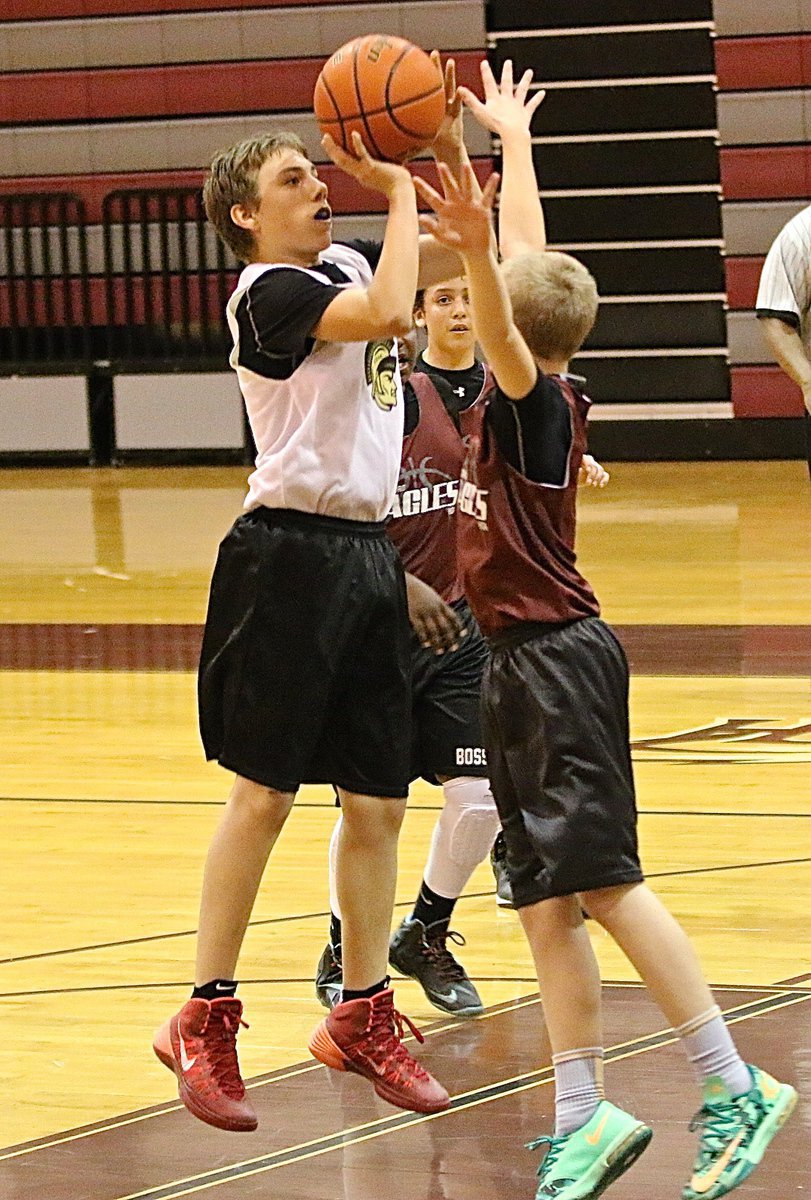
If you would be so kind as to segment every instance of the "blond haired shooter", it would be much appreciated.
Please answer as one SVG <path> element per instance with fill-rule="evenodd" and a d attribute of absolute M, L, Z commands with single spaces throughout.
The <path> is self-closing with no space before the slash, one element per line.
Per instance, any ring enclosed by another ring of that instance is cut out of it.
<path fill-rule="evenodd" d="M 569 257 L 540 251 L 518 256 L 500 270 L 490 241 L 490 214 L 498 181 L 493 175 L 480 194 L 466 171 L 459 182 L 440 169 L 444 197 L 420 181 L 417 188 L 436 213 L 423 226 L 463 258 L 477 336 L 497 381 L 492 393 L 463 416 L 468 445 L 459 504 L 459 550 L 466 595 L 492 650 L 483 685 L 483 722 L 491 783 L 504 830 L 514 900 L 533 954 L 555 1069 L 555 1132 L 532 1143 L 546 1146 L 536 1200 L 588 1200 L 599 1195 L 645 1150 L 653 1131 L 604 1098 L 600 975 L 581 911 L 581 903 L 626 953 L 685 1046 L 703 1087 L 700 1147 L 684 1200 L 715 1200 L 748 1177 L 797 1101 L 795 1089 L 742 1062 L 684 932 L 644 882 L 637 848 L 636 809 L 629 743 L 627 661 L 574 557 L 576 486 L 589 404 L 568 373 L 569 358 L 597 315 L 597 288 L 586 270 Z"/>
<path fill-rule="evenodd" d="M 373 161 L 356 136 L 353 157 L 325 138 L 327 155 L 358 183 L 384 196 L 388 213 L 383 243 L 333 243 L 328 189 L 294 134 L 261 135 L 229 148 L 214 158 L 204 190 L 207 211 L 220 236 L 246 264 L 226 310 L 234 344 L 229 362 L 237 373 L 258 452 L 243 510 L 218 550 L 199 668 L 199 721 L 206 755 L 234 773 L 235 782 L 208 852 L 203 881 L 193 995 L 155 1036 L 154 1052 L 176 1075 L 183 1104 L 199 1119 L 225 1130 L 251 1132 L 258 1122 L 240 1074 L 235 1040 L 243 1015 L 234 977 L 241 946 L 269 856 L 302 783 L 331 783 L 341 794 L 344 818 L 337 859 L 337 884 L 345 925 L 343 998 L 311 1037 L 310 1050 L 322 1063 L 367 1077 L 381 1097 L 404 1108 L 433 1113 L 449 1106 L 448 1093 L 406 1050 L 387 975 L 387 953 L 396 879 L 397 843 L 409 781 L 410 669 L 405 583 L 401 563 L 382 526 L 396 493 L 404 412 L 394 338 L 409 331 L 416 288 L 459 271 L 458 257 L 419 234 L 413 181 L 406 167 Z"/>

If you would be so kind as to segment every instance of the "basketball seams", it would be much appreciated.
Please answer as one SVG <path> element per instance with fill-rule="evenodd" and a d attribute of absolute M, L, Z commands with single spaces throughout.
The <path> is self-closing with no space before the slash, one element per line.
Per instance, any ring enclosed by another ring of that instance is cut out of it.
<path fill-rule="evenodd" d="M 341 142 L 344 149 L 348 149 L 347 142 L 347 137 L 344 128 L 344 118 L 341 113 L 335 97 L 322 71 L 320 82 L 334 110 L 334 120 L 338 123 L 340 132 Z"/>
<path fill-rule="evenodd" d="M 358 77 L 358 49 L 362 42 L 356 42 L 353 47 L 352 64 L 352 76 L 358 109 L 357 119 L 361 121 L 371 144 L 368 148 L 371 152 L 374 148 L 374 156 L 384 160 L 388 157 L 381 152 L 380 148 L 371 131 L 363 104 Z"/>
<path fill-rule="evenodd" d="M 409 106 L 431 97 L 441 90 L 444 95 L 444 82 L 440 80 L 434 88 L 430 90 L 415 96 L 410 96 L 408 100 L 395 105 L 391 104 L 391 93 L 398 67 L 403 63 L 404 59 L 415 50 L 420 53 L 419 48 L 412 45 L 407 45 L 392 65 L 386 81 L 385 94 L 385 110 L 393 125 L 400 131 L 410 137 L 419 137 L 421 132 L 408 127 L 399 120 L 396 115 L 399 108 Z"/>
<path fill-rule="evenodd" d="M 403 60 L 411 51 L 413 47 L 407 43 L 401 50 L 398 56 L 389 68 L 386 80 L 384 95 L 384 108 L 389 114 L 391 109 L 390 98 L 390 92 L 393 79 L 399 66 Z"/>
<path fill-rule="evenodd" d="M 400 162 L 429 145 L 445 113 L 444 81 L 425 52 L 405 39 L 391 35 L 367 35 L 343 45 L 323 68 L 315 89 L 314 106 L 322 132 L 331 132 L 351 154 L 350 140 L 355 130 L 359 132 L 370 154 L 381 161 Z"/>
<path fill-rule="evenodd" d="M 398 130 L 411 137 L 420 137 L 422 131 L 410 128 L 402 123 L 398 118 L 396 114 L 401 110 L 405 108 L 411 108 L 413 105 L 430 98 L 437 94 L 440 89 L 438 88 L 433 90 L 411 98 L 407 101 L 403 101 L 395 108 L 388 107 L 380 112 L 385 111 L 389 117 L 392 123 Z M 369 112 L 369 116 L 376 115 Z"/>
<path fill-rule="evenodd" d="M 436 90 L 422 93 L 402 102 L 394 109 L 383 107 L 365 110 L 365 115 L 370 118 L 385 115 L 393 116 L 399 109 L 409 107 L 414 104 L 431 97 L 436 94 Z M 337 116 L 319 117 L 319 119 L 345 123 L 362 120 L 364 113 L 356 112 L 343 115 L 336 109 Z M 413 136 L 419 131 L 410 131 Z"/>
<path fill-rule="evenodd" d="M 414 52 L 421 57 L 424 52 L 414 45 L 407 45 L 392 64 L 387 76 L 384 95 L 384 105 L 387 110 L 398 107 L 402 101 L 392 104 L 391 93 L 398 70 L 407 56 Z M 428 91 L 417 96 L 409 96 L 408 100 L 423 98 L 423 96 L 433 94 L 442 87 L 444 91 L 444 84 L 438 80 L 435 86 Z"/>

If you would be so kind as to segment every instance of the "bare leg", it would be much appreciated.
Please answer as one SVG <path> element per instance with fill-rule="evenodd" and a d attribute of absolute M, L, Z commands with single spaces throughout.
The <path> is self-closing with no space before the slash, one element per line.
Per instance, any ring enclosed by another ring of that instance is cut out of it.
<path fill-rule="evenodd" d="M 519 915 L 533 955 L 547 1028 L 553 1054 L 581 1047 L 602 1046 L 601 984 L 598 966 L 582 916 L 577 896 L 551 898 L 519 909 Z"/>
<path fill-rule="evenodd" d="M 233 979 L 241 947 L 267 860 L 293 804 L 294 795 L 276 791 L 237 776 L 225 809 L 210 846 L 205 866 L 200 911 L 195 980 L 198 986 L 214 979 Z"/>
<path fill-rule="evenodd" d="M 406 805 L 406 799 L 370 797 L 340 791 L 342 821 L 338 844 L 336 883 L 342 921 L 342 953 L 344 986 L 351 990 L 363 990 L 377 983 L 387 975 L 389 942 L 397 873 L 397 843 Z"/>
<path fill-rule="evenodd" d="M 331 914 L 340 921 L 341 917 L 340 905 L 337 895 L 337 869 L 338 847 L 342 822 L 340 810 L 330 839 L 328 860 L 329 878 L 329 897 Z"/>
<path fill-rule="evenodd" d="M 632 884 L 584 893 L 584 902 L 591 916 L 602 925 L 631 961 L 657 1004 L 673 1027 L 678 1027 L 713 1008 L 715 1002 L 703 975 L 697 956 L 685 932 L 659 899 L 645 884 Z"/>

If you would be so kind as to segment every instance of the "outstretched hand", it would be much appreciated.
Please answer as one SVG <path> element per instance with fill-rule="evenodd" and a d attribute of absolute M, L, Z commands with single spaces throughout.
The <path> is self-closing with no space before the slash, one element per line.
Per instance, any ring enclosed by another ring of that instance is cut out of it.
<path fill-rule="evenodd" d="M 533 79 L 533 71 L 529 69 L 525 71 L 518 83 L 514 85 L 512 60 L 507 59 L 503 66 L 500 83 L 497 83 L 488 62 L 484 59 L 480 65 L 481 74 L 485 97 L 483 104 L 469 88 L 459 87 L 458 93 L 465 106 L 469 108 L 479 123 L 503 140 L 514 132 L 528 134 L 533 116 L 547 93 L 541 88 L 532 97 L 526 99 Z"/>
<path fill-rule="evenodd" d="M 447 59 L 443 70 L 439 51 L 433 50 L 430 56 L 438 70 L 443 76 L 445 96 L 445 115 L 432 143 L 432 150 L 437 151 L 444 147 L 458 151 L 464 143 L 463 110 L 461 96 L 457 87 L 455 61 L 452 57 Z"/>
<path fill-rule="evenodd" d="M 422 228 L 444 246 L 461 254 L 474 254 L 485 253 L 490 249 L 492 232 L 491 225 L 492 211 L 499 180 L 498 174 L 492 173 L 480 193 L 472 167 L 465 165 L 458 182 L 446 165 L 440 162 L 437 166 L 444 195 L 440 194 L 420 177 L 414 180 L 419 195 L 433 210 L 435 215 L 420 215 Z"/>
<path fill-rule="evenodd" d="M 354 131 L 351 135 L 353 154 L 349 154 L 337 144 L 328 133 L 321 138 L 321 144 L 332 162 L 352 177 L 364 187 L 390 197 L 397 186 L 404 181 L 411 181 L 411 175 L 407 168 L 399 164 L 379 161 L 370 156 L 358 132 Z"/>

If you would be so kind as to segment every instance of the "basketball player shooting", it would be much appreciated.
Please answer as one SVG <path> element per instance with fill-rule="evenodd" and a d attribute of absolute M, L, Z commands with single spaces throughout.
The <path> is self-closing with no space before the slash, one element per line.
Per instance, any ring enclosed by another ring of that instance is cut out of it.
<path fill-rule="evenodd" d="M 204 189 L 206 212 L 221 238 L 246 265 L 227 307 L 236 369 L 258 452 L 242 514 L 222 543 L 212 582 L 199 671 L 199 715 L 205 754 L 233 772 L 236 780 L 210 847 L 204 871 L 193 995 L 155 1036 L 154 1052 L 176 1075 L 182 1101 L 200 1119 L 225 1130 L 252 1131 L 259 1123 L 240 1074 L 235 1040 L 243 1012 L 235 978 L 239 953 L 267 860 L 302 783 L 333 783 L 342 799 L 343 823 L 338 853 L 337 884 L 344 925 L 343 1000 L 316 1030 L 309 1047 L 321 1062 L 368 1077 L 380 1096 L 402 1107 L 430 1113 L 448 1107 L 447 1091 L 406 1051 L 386 974 L 396 872 L 396 848 L 409 780 L 410 664 L 405 588 L 400 561 L 382 526 L 395 495 L 402 442 L 402 395 L 397 371 L 382 370 L 394 352 L 394 338 L 410 329 L 415 290 L 458 273 L 459 257 L 418 232 L 415 191 L 407 168 L 373 160 L 356 136 L 351 156 L 326 139 L 327 154 L 359 184 L 384 196 L 388 213 L 383 243 L 333 244 L 328 190 L 296 135 L 279 131 L 243 141 L 215 156 Z"/>

